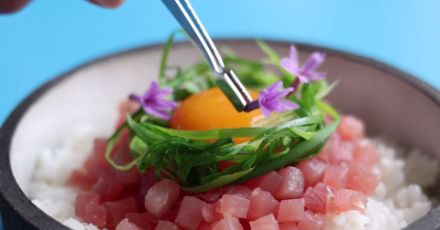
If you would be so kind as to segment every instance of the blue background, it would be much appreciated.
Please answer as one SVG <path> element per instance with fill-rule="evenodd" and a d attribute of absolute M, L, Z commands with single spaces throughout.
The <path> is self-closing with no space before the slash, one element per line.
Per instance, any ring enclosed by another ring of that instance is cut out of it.
<path fill-rule="evenodd" d="M 330 1 L 316 0 L 190 0 L 211 35 L 216 38 L 227 37 L 270 38 L 296 41 L 330 47 L 363 55 L 385 62 L 417 76 L 439 88 L 440 82 L 438 74 L 440 47 L 440 1 L 422 0 L 418 1 L 402 0 L 336 0 Z M 81 0 L 40 0 L 34 2 L 17 14 L 0 16 L 0 124 L 25 96 L 40 85 L 52 78 L 78 65 L 97 57 L 135 47 L 164 41 L 173 29 L 179 28 L 177 24 L 159 0 L 129 0 L 117 10 L 101 9 Z"/>

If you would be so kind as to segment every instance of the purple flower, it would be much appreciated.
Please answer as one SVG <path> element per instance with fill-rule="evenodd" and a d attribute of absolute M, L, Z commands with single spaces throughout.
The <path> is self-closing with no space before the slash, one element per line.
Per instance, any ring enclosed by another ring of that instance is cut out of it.
<path fill-rule="evenodd" d="M 136 95 L 132 94 L 129 96 L 130 100 L 137 102 L 142 106 L 144 110 L 147 114 L 155 116 L 162 119 L 167 120 L 171 119 L 171 115 L 167 111 L 177 109 L 177 102 L 173 101 L 166 100 L 164 97 L 173 93 L 173 89 L 160 89 L 159 84 L 155 81 L 153 81 L 145 95 L 141 96 Z"/>
<path fill-rule="evenodd" d="M 303 66 L 299 67 L 297 56 L 297 52 L 295 46 L 291 45 L 290 49 L 289 56 L 281 59 L 280 64 L 286 71 L 294 75 L 298 78 L 301 83 L 310 83 L 308 82 L 324 79 L 327 73 L 319 72 L 315 72 L 315 69 L 324 61 L 325 57 L 325 53 L 319 52 L 314 52 L 306 61 Z"/>
<path fill-rule="evenodd" d="M 271 112 L 284 112 L 288 110 L 295 110 L 299 108 L 297 104 L 289 100 L 281 99 L 293 91 L 293 87 L 289 87 L 283 90 L 279 90 L 282 88 L 282 81 L 273 84 L 260 92 L 258 102 L 264 116 L 270 116 Z"/>

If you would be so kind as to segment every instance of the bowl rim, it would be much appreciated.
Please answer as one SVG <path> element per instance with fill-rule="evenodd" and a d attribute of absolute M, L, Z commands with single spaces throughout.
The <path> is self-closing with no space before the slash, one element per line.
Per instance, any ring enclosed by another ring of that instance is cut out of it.
<path fill-rule="evenodd" d="M 14 221 L 23 221 L 14 226 L 24 226 L 31 227 L 35 229 L 69 229 L 60 222 L 49 216 L 33 204 L 30 199 L 26 196 L 17 183 L 13 175 L 10 163 L 10 147 L 15 130 L 21 119 L 30 107 L 48 91 L 55 87 L 60 83 L 72 76 L 78 71 L 101 62 L 127 55 L 129 55 L 139 52 L 147 52 L 162 47 L 165 43 L 157 43 L 149 45 L 143 46 L 118 52 L 87 61 L 68 71 L 52 79 L 40 86 L 19 103 L 10 114 L 4 122 L 0 129 L 0 207 L 4 210 L 2 214 L 4 224 Z M 330 48 L 302 43 L 297 43 L 290 40 L 268 39 L 262 39 L 269 44 L 278 45 L 286 45 L 294 43 L 299 50 L 310 51 L 320 50 L 325 52 L 329 55 L 349 60 L 360 64 L 369 66 L 386 73 L 408 84 L 424 94 L 440 107 L 440 91 L 424 81 L 414 76 L 389 65 L 374 59 Z M 415 229 L 440 229 L 440 206 L 437 206 L 428 213 L 407 227 L 406 230 Z M 255 41 L 255 39 L 247 38 L 232 38 L 230 39 L 214 39 L 214 42 L 231 44 L 240 43 L 249 43 Z M 173 44 L 173 47 L 186 46 L 191 44 L 187 41 L 181 41 Z M 19 220 L 10 220 L 6 218 L 17 218 L 18 214 Z"/>

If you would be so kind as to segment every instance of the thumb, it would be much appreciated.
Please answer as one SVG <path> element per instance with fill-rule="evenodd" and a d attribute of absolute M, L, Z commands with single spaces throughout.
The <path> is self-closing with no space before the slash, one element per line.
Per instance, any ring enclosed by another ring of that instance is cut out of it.
<path fill-rule="evenodd" d="M 112 8 L 116 8 L 118 7 L 126 1 L 124 0 L 86 0 L 97 5 L 102 6 L 100 7 Z"/>

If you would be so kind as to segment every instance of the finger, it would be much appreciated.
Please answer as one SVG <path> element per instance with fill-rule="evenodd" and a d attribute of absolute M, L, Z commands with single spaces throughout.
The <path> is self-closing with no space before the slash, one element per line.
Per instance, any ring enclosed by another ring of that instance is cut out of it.
<path fill-rule="evenodd" d="M 118 7 L 126 1 L 124 0 L 87 0 L 90 2 L 103 7 L 112 8 L 116 8 Z"/>
<path fill-rule="evenodd" d="M 30 0 L 0 0 L 0 13 L 12 13 L 17 11 L 24 7 Z"/>

